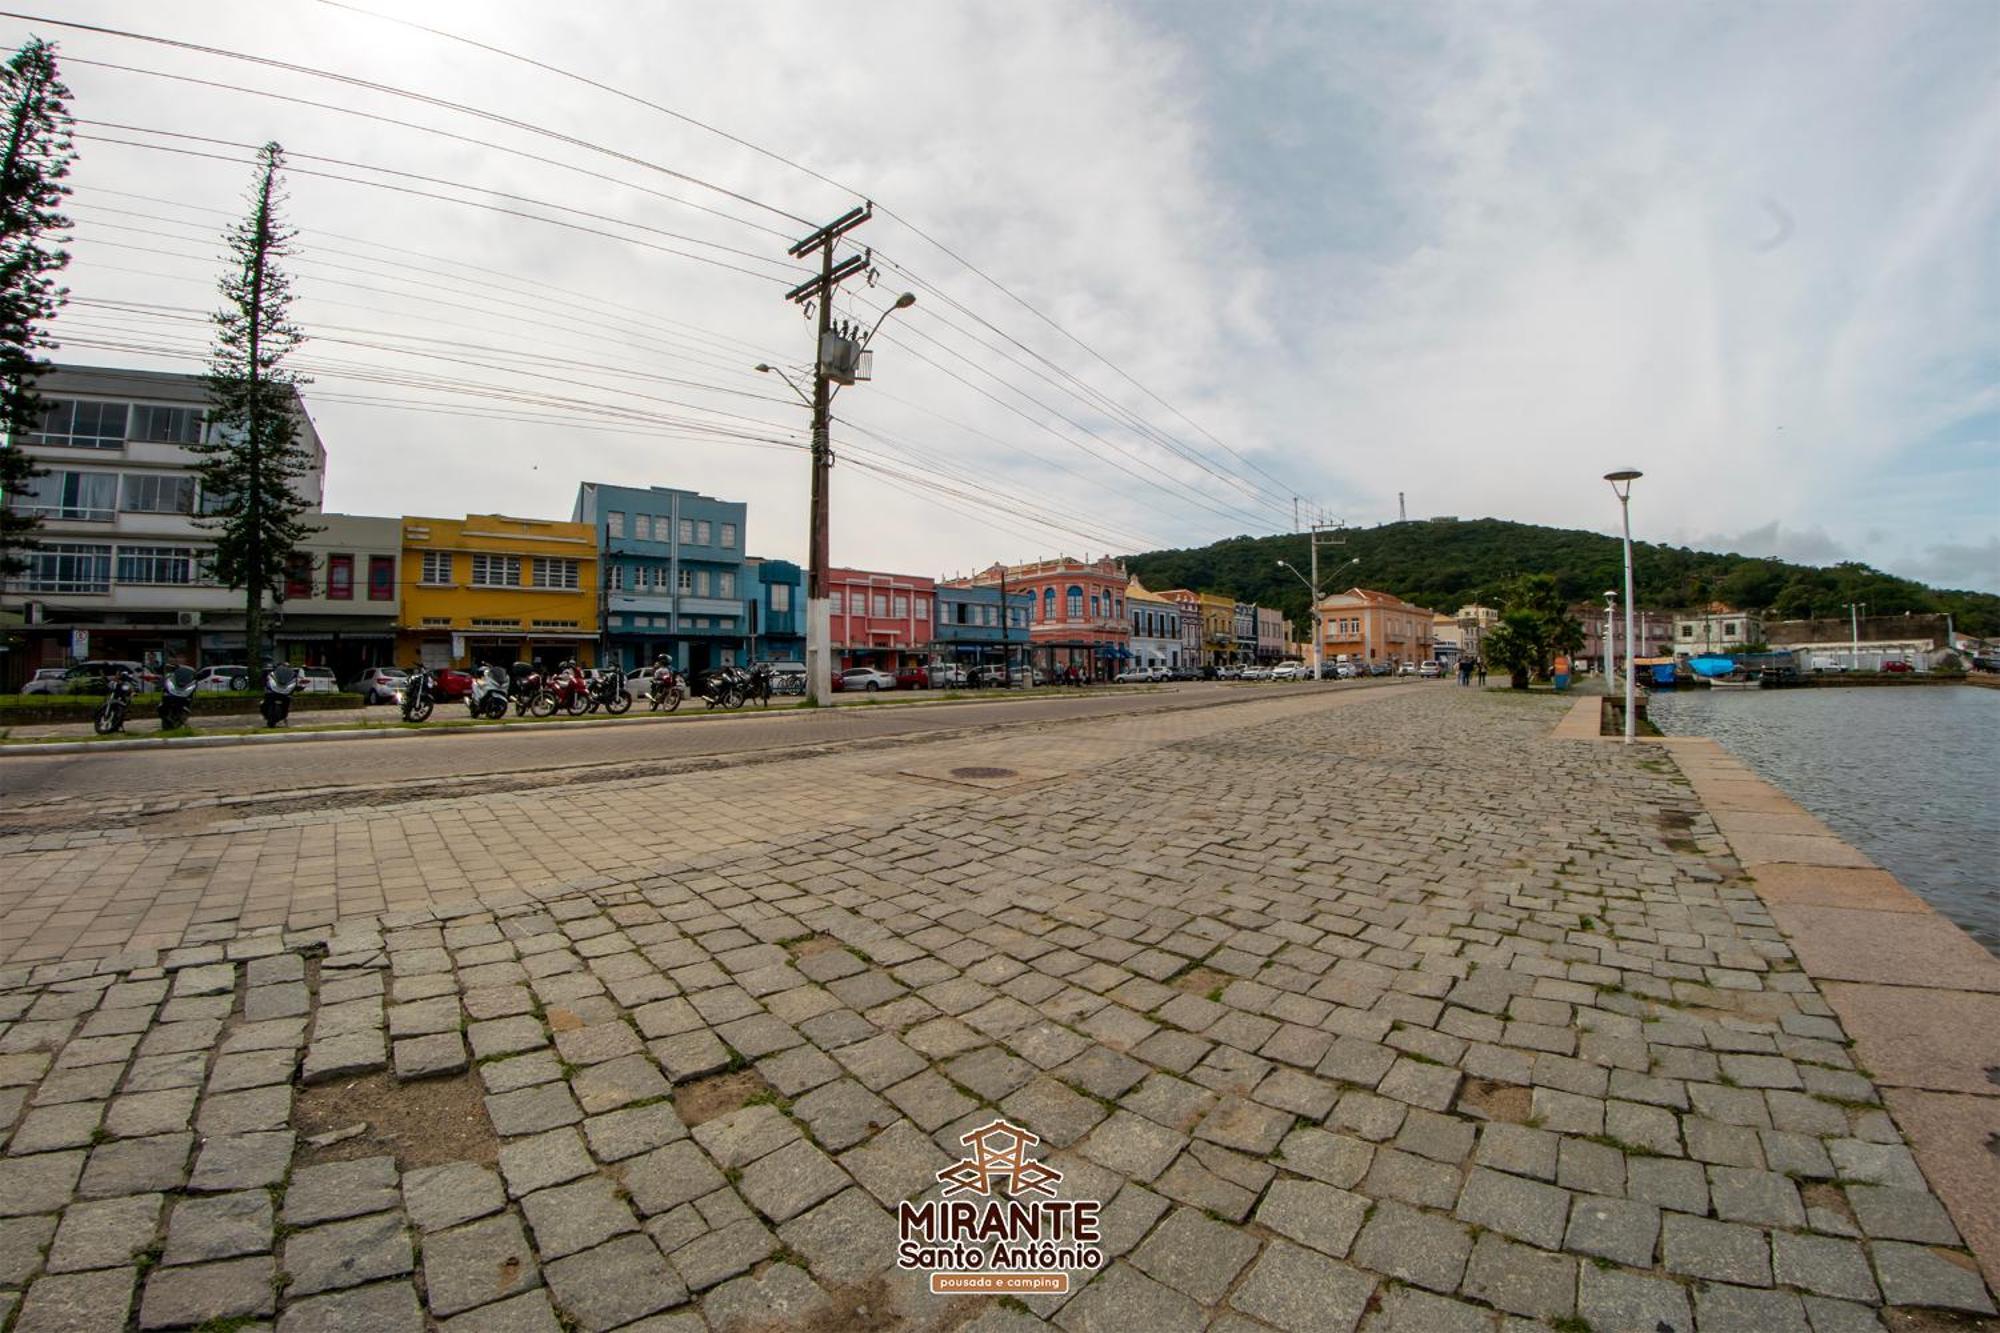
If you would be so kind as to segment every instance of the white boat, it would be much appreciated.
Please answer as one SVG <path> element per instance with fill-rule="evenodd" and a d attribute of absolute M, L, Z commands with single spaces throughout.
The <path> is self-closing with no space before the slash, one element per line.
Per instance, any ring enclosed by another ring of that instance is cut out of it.
<path fill-rule="evenodd" d="M 1759 688 L 1759 681 L 1752 679 L 1710 679 L 1709 688 L 1713 690 L 1749 690 Z"/>

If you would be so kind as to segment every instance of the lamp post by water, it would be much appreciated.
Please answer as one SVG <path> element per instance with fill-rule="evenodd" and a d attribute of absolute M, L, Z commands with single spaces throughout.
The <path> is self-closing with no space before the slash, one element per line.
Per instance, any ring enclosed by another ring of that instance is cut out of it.
<path fill-rule="evenodd" d="M 1604 475 L 1621 501 L 1623 540 L 1626 658 L 1624 673 L 1624 717 L 1623 742 L 1628 745 L 1634 742 L 1636 732 L 1634 662 L 1634 584 L 1629 512 L 1629 499 L 1632 483 L 1643 475 L 1638 469 L 1627 467 Z"/>
<path fill-rule="evenodd" d="M 1867 603 L 1849 603 L 1851 622 L 1850 671 L 1859 671 L 1858 656 L 1858 618 L 1859 610 L 1866 608 Z"/>
<path fill-rule="evenodd" d="M 1603 594 L 1606 600 L 1607 621 L 1605 627 L 1603 677 L 1605 692 L 1609 692 L 1616 659 L 1616 602 L 1617 594 L 1615 590 L 1608 590 Z M 1628 642 L 1627 653 L 1632 651 Z"/>

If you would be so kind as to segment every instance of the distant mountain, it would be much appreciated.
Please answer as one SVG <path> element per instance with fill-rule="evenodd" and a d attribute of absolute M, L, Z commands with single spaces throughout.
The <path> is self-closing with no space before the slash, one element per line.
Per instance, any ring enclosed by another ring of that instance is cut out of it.
<path fill-rule="evenodd" d="M 1566 599 L 1601 602 L 1603 590 L 1623 586 L 1620 541 L 1602 534 L 1491 519 L 1410 521 L 1345 531 L 1345 546 L 1321 551 L 1322 585 L 1330 591 L 1359 585 L 1392 593 L 1414 603 L 1447 612 L 1474 600 L 1493 604 L 1506 580 L 1523 573 L 1552 573 Z M 1660 609 L 1688 608 L 1718 601 L 1778 618 L 1846 617 L 1848 602 L 1865 603 L 1870 616 L 1947 611 L 1962 632 L 1985 636 L 2000 634 L 2000 594 L 1936 589 L 1853 562 L 1824 567 L 1640 542 L 1635 544 L 1635 577 L 1641 606 Z M 1289 618 L 1303 619 L 1310 599 L 1303 583 L 1275 563 L 1281 559 L 1308 570 L 1308 538 L 1301 533 L 1269 537 L 1236 537 L 1198 548 L 1149 552 L 1126 557 L 1127 567 L 1151 589 L 1195 588 L 1282 608 Z M 1360 562 L 1343 574 L 1335 566 L 1358 557 Z"/>

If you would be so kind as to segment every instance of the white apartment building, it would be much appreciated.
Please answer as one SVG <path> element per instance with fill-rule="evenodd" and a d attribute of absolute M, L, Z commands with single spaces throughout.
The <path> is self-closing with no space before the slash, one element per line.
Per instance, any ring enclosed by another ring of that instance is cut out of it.
<path fill-rule="evenodd" d="M 1765 641 L 1762 620 L 1756 612 L 1734 610 L 1719 604 L 1713 604 L 1704 610 L 1677 614 L 1674 619 L 1672 650 L 1675 655 L 1688 657 L 1706 654 L 1726 654 L 1743 650 L 1746 645 Z"/>
<path fill-rule="evenodd" d="M 57 365 L 37 382 L 47 408 L 40 430 L 9 445 L 23 448 L 47 472 L 5 500 L 43 516 L 38 549 L 27 556 L 29 570 L 0 587 L 0 609 L 21 622 L 5 673 L 15 683 L 42 666 L 60 666 L 86 657 L 197 662 L 242 655 L 242 593 L 219 585 L 207 571 L 204 556 L 211 544 L 195 519 L 203 510 L 195 455 L 188 449 L 205 431 L 206 387 L 198 375 Z M 313 462 L 298 489 L 315 511 L 321 506 L 325 451 L 300 401 L 300 436 Z"/>

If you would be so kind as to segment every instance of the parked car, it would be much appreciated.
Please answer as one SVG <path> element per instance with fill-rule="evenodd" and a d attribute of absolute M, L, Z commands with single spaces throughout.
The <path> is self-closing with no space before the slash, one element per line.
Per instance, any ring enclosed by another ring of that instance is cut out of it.
<path fill-rule="evenodd" d="M 1271 677 L 1275 680 L 1295 680 L 1309 676 L 1310 671 L 1303 663 L 1292 661 L 1283 661 L 1272 668 Z"/>
<path fill-rule="evenodd" d="M 1379 677 L 1393 675 L 1395 669 L 1389 662 L 1378 662 L 1369 664 L 1368 674 Z"/>
<path fill-rule="evenodd" d="M 1892 659 L 1881 662 L 1880 671 L 1887 673 L 1908 673 L 1913 671 L 1913 666 L 1909 661 Z"/>
<path fill-rule="evenodd" d="M 880 669 L 869 667 L 859 667 L 840 672 L 834 688 L 847 691 L 860 690 L 870 692 L 897 689 L 898 678 Z"/>
<path fill-rule="evenodd" d="M 1240 679 L 1263 681 L 1273 679 L 1273 671 L 1270 667 L 1258 665 L 1251 665 L 1243 668 Z"/>
<path fill-rule="evenodd" d="M 396 702 L 400 691 L 408 680 L 407 672 L 400 668 L 390 667 L 372 667 L 363 671 L 349 686 L 351 691 L 362 695 L 367 703 L 371 704 Z"/>
<path fill-rule="evenodd" d="M 137 679 L 136 690 L 150 691 L 159 689 L 160 675 L 150 671 L 139 661 L 126 659 L 87 659 L 65 670 L 61 692 L 77 694 L 102 694 L 106 692 L 108 681 L 120 672 L 129 672 Z"/>
<path fill-rule="evenodd" d="M 927 689 L 930 685 L 929 669 L 923 665 L 907 665 L 894 672 L 895 687 L 905 689 Z"/>
<path fill-rule="evenodd" d="M 1396 672 L 1400 676 L 1414 676 L 1418 674 L 1418 668 L 1416 663 L 1410 662 L 1404 662 L 1399 665 Z"/>
<path fill-rule="evenodd" d="M 1356 664 L 1349 662 L 1338 662 L 1333 669 L 1334 675 L 1340 679 L 1354 679 L 1359 673 Z"/>
<path fill-rule="evenodd" d="M 300 672 L 304 682 L 303 691 L 317 693 L 333 693 L 340 692 L 338 682 L 334 672 L 328 667 L 302 667 Z"/>
<path fill-rule="evenodd" d="M 1810 668 L 1814 673 L 1833 672 L 1843 672 L 1847 670 L 1847 664 L 1839 658 L 1829 655 L 1815 655 L 1810 660 Z"/>
<path fill-rule="evenodd" d="M 215 664 L 198 669 L 196 687 L 199 693 L 208 693 L 247 690 L 251 685 L 249 668 L 242 665 Z"/>
<path fill-rule="evenodd" d="M 1418 665 L 1417 674 L 1422 678 L 1431 679 L 1438 678 L 1442 673 L 1442 669 L 1439 663 L 1435 661 L 1426 661 Z"/>
<path fill-rule="evenodd" d="M 67 675 L 67 668 L 39 668 L 30 680 L 23 685 L 21 694 L 56 694 L 65 692 L 65 682 Z"/>

